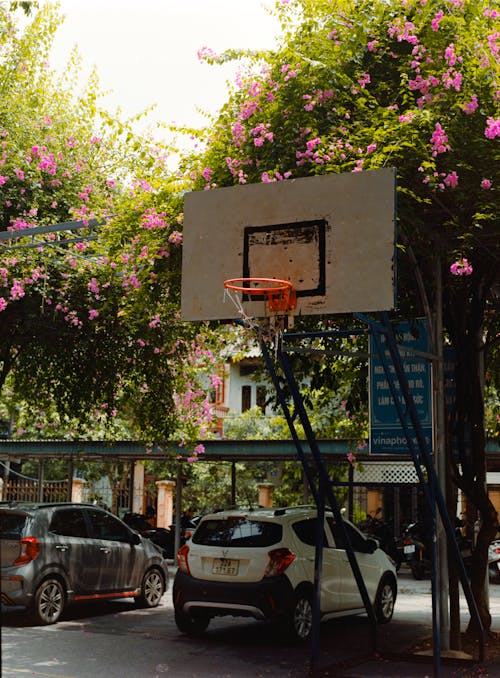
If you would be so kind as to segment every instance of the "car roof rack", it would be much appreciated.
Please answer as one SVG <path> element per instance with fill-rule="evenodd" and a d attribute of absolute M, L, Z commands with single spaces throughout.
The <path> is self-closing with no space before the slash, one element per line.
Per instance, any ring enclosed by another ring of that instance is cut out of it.
<path fill-rule="evenodd" d="M 317 506 L 313 504 L 305 504 L 303 505 L 297 505 L 279 508 L 274 510 L 274 515 L 278 516 L 281 515 L 285 515 L 287 511 L 297 510 L 298 509 L 302 509 L 317 510 Z"/>

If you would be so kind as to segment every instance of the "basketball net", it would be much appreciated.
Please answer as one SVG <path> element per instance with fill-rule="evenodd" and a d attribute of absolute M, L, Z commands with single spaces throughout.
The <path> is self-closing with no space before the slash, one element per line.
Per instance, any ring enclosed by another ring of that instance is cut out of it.
<path fill-rule="evenodd" d="M 283 280 L 263 279 L 235 279 L 224 282 L 224 302 L 227 297 L 232 301 L 244 323 L 246 327 L 257 332 L 259 339 L 271 342 L 278 349 L 283 333 L 286 329 L 292 329 L 294 324 L 294 317 L 293 312 L 296 306 L 296 299 L 295 292 L 289 282 L 279 287 L 279 283 L 286 283 Z M 264 296 L 264 316 L 258 319 L 246 313 L 242 300 L 243 294 L 250 296 Z M 278 287 L 242 287 L 243 283 L 248 285 L 248 281 L 255 281 L 255 285 L 277 283 Z"/>

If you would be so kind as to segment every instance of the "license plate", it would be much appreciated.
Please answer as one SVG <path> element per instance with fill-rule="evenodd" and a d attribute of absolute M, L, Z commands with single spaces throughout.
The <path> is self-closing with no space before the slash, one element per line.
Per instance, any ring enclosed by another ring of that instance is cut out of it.
<path fill-rule="evenodd" d="M 412 545 L 405 545 L 404 548 L 404 553 L 407 554 L 414 553 L 415 551 L 415 545 L 411 544 Z"/>
<path fill-rule="evenodd" d="M 239 561 L 234 559 L 218 558 L 213 560 L 212 574 L 227 575 L 238 575 Z"/>

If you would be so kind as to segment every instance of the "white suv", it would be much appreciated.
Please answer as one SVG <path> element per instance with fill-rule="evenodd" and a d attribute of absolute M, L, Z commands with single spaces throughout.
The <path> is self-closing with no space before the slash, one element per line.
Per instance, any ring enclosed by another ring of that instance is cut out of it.
<path fill-rule="evenodd" d="M 178 551 L 178 568 L 173 585 L 173 599 L 177 626 L 181 632 L 195 636 L 205 631 L 211 618 L 222 615 L 246 616 L 278 622 L 290 637 L 300 640 L 309 639 L 311 632 L 317 513 L 316 508 L 303 506 L 273 509 L 231 510 L 205 515 L 190 540 Z M 343 533 L 331 514 L 327 512 L 323 532 L 324 545 L 321 584 L 321 619 L 349 614 L 366 612 L 344 546 Z M 391 620 L 397 593 L 396 566 L 374 539 L 367 538 L 350 522 L 344 520 L 378 623 L 386 623 Z"/>

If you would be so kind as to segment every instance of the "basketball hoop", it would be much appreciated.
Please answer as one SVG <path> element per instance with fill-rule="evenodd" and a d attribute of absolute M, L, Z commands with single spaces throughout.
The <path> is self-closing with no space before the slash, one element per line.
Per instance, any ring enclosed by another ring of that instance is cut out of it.
<path fill-rule="evenodd" d="M 251 277 L 253 278 L 235 278 L 224 281 L 224 288 L 241 293 L 256 300 L 257 296 L 266 300 L 269 311 L 275 314 L 288 314 L 295 309 L 297 304 L 296 293 L 291 282 L 279 279 Z"/>

